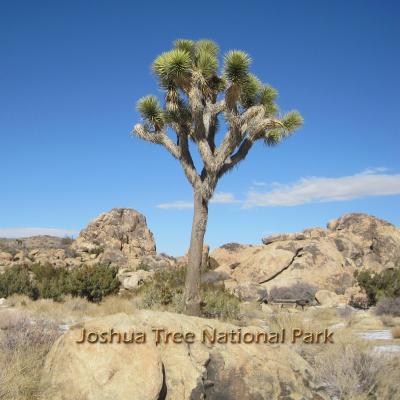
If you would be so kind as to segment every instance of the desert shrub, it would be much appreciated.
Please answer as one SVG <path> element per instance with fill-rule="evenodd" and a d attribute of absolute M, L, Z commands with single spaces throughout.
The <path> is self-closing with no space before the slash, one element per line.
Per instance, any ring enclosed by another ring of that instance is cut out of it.
<path fill-rule="evenodd" d="M 13 294 L 21 294 L 26 295 L 32 298 L 37 298 L 37 291 L 32 281 L 29 269 L 23 266 L 15 266 L 10 268 L 9 268 L 2 274 L 0 274 L 0 297 L 7 297 Z"/>
<path fill-rule="evenodd" d="M 312 285 L 305 282 L 300 282 L 286 287 L 273 287 L 270 292 L 269 299 L 273 301 L 279 299 L 289 299 L 293 300 L 300 299 L 306 299 L 310 301 L 314 300 L 315 294 L 318 290 L 318 288 Z"/>
<path fill-rule="evenodd" d="M 69 273 L 66 269 L 62 268 L 56 268 L 50 264 L 36 264 L 30 267 L 30 269 L 34 275 L 34 281 L 35 289 L 38 298 L 50 298 L 56 301 L 60 301 L 62 298 L 62 296 L 68 293 L 68 283 Z"/>
<path fill-rule="evenodd" d="M 100 302 L 105 296 L 117 293 L 120 285 L 117 275 L 118 271 L 116 268 L 98 264 L 100 265 L 88 266 L 84 266 L 72 270 L 69 275 L 68 280 L 68 292 L 74 296 L 84 297 L 85 298 L 92 302 Z"/>
<path fill-rule="evenodd" d="M 326 386 L 332 398 L 351 400 L 356 398 L 359 399 L 396 398 L 396 394 L 400 394 L 400 386 L 393 383 L 390 389 L 393 393 L 394 397 L 380 397 L 377 393 L 387 392 L 389 389 L 382 381 L 383 375 L 392 374 L 386 363 L 387 361 L 381 356 L 372 352 L 370 348 L 362 344 L 341 342 L 331 346 L 324 346 L 323 350 L 316 355 L 312 362 L 318 379 Z"/>
<path fill-rule="evenodd" d="M 17 314 L 14 311 L 2 319 L 2 329 L 5 334 L 1 336 L 0 343 L 0 400 L 27 400 L 38 399 L 42 393 L 40 382 L 44 359 L 50 348 L 60 333 L 55 325 L 45 320 L 39 319 L 28 319 L 26 316 Z"/>
<path fill-rule="evenodd" d="M 202 308 L 202 314 L 206 317 L 211 318 L 234 319 L 238 319 L 239 310 L 239 306 L 240 302 L 239 299 L 221 288 L 215 287 L 210 287 L 203 288 L 203 293 L 204 305 Z"/>
<path fill-rule="evenodd" d="M 186 268 L 182 267 L 180 268 L 168 268 L 156 271 L 154 275 L 153 280 L 146 283 L 139 289 L 138 294 L 141 298 L 139 305 L 140 308 L 156 309 L 161 308 L 180 313 L 184 311 L 184 291 Z M 239 311 L 239 300 L 221 288 L 218 288 L 207 285 L 203 285 L 201 289 L 204 302 L 202 309 L 202 314 L 207 317 L 217 317 L 225 319 L 236 319 Z"/>
<path fill-rule="evenodd" d="M 358 295 L 354 296 L 355 295 L 351 295 L 351 296 L 348 303 L 350 306 L 359 309 L 368 309 L 370 305 L 370 303 L 367 297 Z"/>
<path fill-rule="evenodd" d="M 231 242 L 232 243 L 227 243 L 221 246 L 222 249 L 225 249 L 229 251 L 236 251 L 244 247 L 242 244 Z"/>
<path fill-rule="evenodd" d="M 376 307 L 375 312 L 378 315 L 388 315 L 396 317 L 400 317 L 400 297 L 393 298 L 385 297 L 380 299 L 377 303 Z"/>
<path fill-rule="evenodd" d="M 70 258 L 74 258 L 78 256 L 78 255 L 77 251 L 76 251 L 70 247 L 66 247 L 64 250 L 65 254 L 66 257 Z"/>
<path fill-rule="evenodd" d="M 369 305 L 375 305 L 380 298 L 387 297 L 391 298 L 400 297 L 400 268 L 395 269 L 386 269 L 379 273 L 375 273 L 368 270 L 356 271 L 355 276 L 360 287 L 364 289 L 369 301 Z"/>
<path fill-rule="evenodd" d="M 56 268 L 50 264 L 42 265 L 38 263 L 28 267 L 21 266 L 17 266 L 7 269 L 5 273 L 0 276 L 0 297 L 8 297 L 15 294 L 19 294 L 26 295 L 35 300 L 41 298 L 46 298 L 61 301 L 65 295 L 70 294 L 74 296 L 78 296 L 83 297 L 92 302 L 97 302 L 101 301 L 103 297 L 116 293 L 120 285 L 117 275 L 117 269 L 105 265 L 83 266 L 72 270 L 68 270 L 63 268 Z"/>
<path fill-rule="evenodd" d="M 144 308 L 153 308 L 158 305 L 165 306 L 175 306 L 173 311 L 180 312 L 183 308 L 183 296 L 185 277 L 185 268 L 178 268 L 174 269 L 170 268 L 155 271 L 152 281 L 146 283 L 140 288 L 139 292 L 143 297 L 140 305 Z"/>
<path fill-rule="evenodd" d="M 71 245 L 74 241 L 74 239 L 73 238 L 69 236 L 65 236 L 65 237 L 61 239 L 61 243 L 63 246 L 67 246 Z"/>

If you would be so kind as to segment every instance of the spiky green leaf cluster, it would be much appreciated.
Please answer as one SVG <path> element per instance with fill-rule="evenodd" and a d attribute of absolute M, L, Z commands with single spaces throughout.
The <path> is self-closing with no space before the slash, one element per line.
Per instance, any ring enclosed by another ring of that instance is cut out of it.
<path fill-rule="evenodd" d="M 304 121 L 302 116 L 301 115 L 298 111 L 294 110 L 294 111 L 289 112 L 283 117 L 281 121 L 283 125 L 285 130 L 290 133 L 294 131 L 302 126 Z"/>
<path fill-rule="evenodd" d="M 164 53 L 157 57 L 153 64 L 153 70 L 158 77 L 164 82 L 174 82 L 180 79 L 186 78 L 190 73 L 192 65 L 192 61 L 190 55 L 187 51 L 179 49 L 175 49 Z"/>
<path fill-rule="evenodd" d="M 304 121 L 302 117 L 299 112 L 294 110 L 295 111 L 288 112 L 280 121 L 280 126 L 270 130 L 266 132 L 265 137 L 265 143 L 270 146 L 273 146 L 278 144 L 284 139 L 291 135 L 294 131 L 302 126 Z"/>
<path fill-rule="evenodd" d="M 137 102 L 137 108 L 140 113 L 145 121 L 153 127 L 156 131 L 161 129 L 164 125 L 163 111 L 158 100 L 155 96 L 150 95 L 142 98 Z"/>
<path fill-rule="evenodd" d="M 278 129 L 273 129 L 268 131 L 265 136 L 265 143 L 269 146 L 273 146 L 277 145 L 282 141 L 283 137 L 283 131 L 284 130 L 276 128 Z"/>
<path fill-rule="evenodd" d="M 247 81 L 249 72 L 249 67 L 251 63 L 251 59 L 249 55 L 242 51 L 232 50 L 227 53 L 224 58 L 224 74 L 229 82 L 237 84 L 243 84 Z"/>
<path fill-rule="evenodd" d="M 165 94 L 165 107 L 161 107 L 156 97 L 148 96 L 141 99 L 138 103 L 138 108 L 146 122 L 156 131 L 174 123 L 189 126 L 192 122 L 188 98 L 193 85 L 196 85 L 204 100 L 214 102 L 220 94 L 224 94 L 226 108 L 235 112 L 242 112 L 253 106 L 264 106 L 265 116 L 277 119 L 278 108 L 276 104 L 277 92 L 274 88 L 261 82 L 256 76 L 250 73 L 251 57 L 243 51 L 234 50 L 227 52 L 224 57 L 222 72 L 219 74 L 219 46 L 211 40 L 202 40 L 196 41 L 184 39 L 179 39 L 174 42 L 174 47 L 170 51 L 163 53 L 155 59 L 152 66 L 153 72 L 158 76 L 161 87 Z M 274 129 L 265 132 L 265 140 L 268 145 L 274 145 L 278 143 L 301 125 L 303 121 L 299 113 L 294 111 L 284 116 Z"/>
<path fill-rule="evenodd" d="M 183 39 L 179 39 L 174 42 L 174 46 L 175 48 L 186 52 L 190 54 L 191 55 L 193 55 L 195 50 L 195 43 L 193 40 Z"/>

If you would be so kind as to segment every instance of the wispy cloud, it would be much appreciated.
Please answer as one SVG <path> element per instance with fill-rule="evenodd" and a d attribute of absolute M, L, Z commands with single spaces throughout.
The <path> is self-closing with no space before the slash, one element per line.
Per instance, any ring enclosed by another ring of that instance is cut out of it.
<path fill-rule="evenodd" d="M 343 201 L 372 196 L 383 196 L 400 194 L 400 175 L 392 175 L 379 173 L 387 170 L 383 168 L 375 168 L 366 170 L 354 175 L 335 178 L 315 177 L 303 178 L 291 184 L 286 185 L 282 184 L 274 184 L 272 190 L 265 192 L 260 192 L 253 190 L 248 193 L 244 205 L 245 208 L 253 207 L 292 206 L 311 203 Z"/>
<path fill-rule="evenodd" d="M 382 167 L 377 168 L 369 168 L 353 175 L 334 178 L 320 177 L 312 177 L 302 178 L 293 183 L 289 184 L 258 182 L 253 182 L 251 187 L 247 193 L 244 200 L 236 199 L 233 193 L 220 192 L 215 194 L 213 198 L 210 202 L 216 204 L 241 204 L 243 208 L 260 207 L 293 206 L 312 203 L 331 202 L 344 201 L 373 196 L 400 195 L 400 174 L 384 174 L 389 169 Z M 194 207 L 191 201 L 176 201 L 174 202 L 161 204 L 156 207 L 166 209 L 188 209 Z"/>
<path fill-rule="evenodd" d="M 192 202 L 184 201 L 175 201 L 173 202 L 167 203 L 163 203 L 156 206 L 157 208 L 166 209 L 188 209 L 193 207 L 193 203 Z"/>
<path fill-rule="evenodd" d="M 34 236 L 41 235 L 48 235 L 61 237 L 70 236 L 75 236 L 79 233 L 77 231 L 55 228 L 46 228 L 24 227 L 18 227 L 14 228 L 0 228 L 0 237 L 5 238 L 18 238 Z"/>
<path fill-rule="evenodd" d="M 210 201 L 210 203 L 217 204 L 226 204 L 233 203 L 237 202 L 237 201 L 232 193 L 224 192 L 216 192 L 213 197 Z M 180 201 L 176 201 L 168 203 L 163 203 L 156 206 L 157 208 L 166 209 L 188 209 L 193 208 L 193 202 L 189 201 L 184 201 L 178 200 Z"/>
<path fill-rule="evenodd" d="M 234 195 L 232 193 L 222 192 L 216 192 L 213 197 L 210 201 L 211 203 L 220 204 L 227 204 L 237 202 Z"/>

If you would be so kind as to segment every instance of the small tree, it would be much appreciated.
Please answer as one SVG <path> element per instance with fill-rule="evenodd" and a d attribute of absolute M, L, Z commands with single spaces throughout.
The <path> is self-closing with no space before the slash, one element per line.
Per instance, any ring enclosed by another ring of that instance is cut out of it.
<path fill-rule="evenodd" d="M 185 313 L 192 315 L 200 315 L 200 275 L 203 244 L 208 215 L 208 203 L 212 197 L 219 179 L 244 159 L 256 141 L 261 140 L 269 146 L 276 145 L 302 125 L 302 117 L 296 110 L 279 117 L 275 101 L 278 92 L 269 85 L 265 85 L 249 71 L 251 60 L 247 54 L 241 51 L 233 50 L 224 55 L 222 73 L 219 74 L 219 48 L 214 42 L 207 40 L 194 41 L 190 40 L 176 40 L 173 49 L 158 56 L 153 63 L 152 68 L 165 95 L 162 107 L 157 97 L 151 95 L 142 98 L 137 102 L 137 107 L 143 118 L 143 123 L 135 125 L 132 133 L 146 141 L 162 145 L 179 161 L 186 176 L 194 191 L 194 214 L 188 258 L 188 263 L 185 287 Z M 189 146 L 190 141 L 194 143 L 198 150 L 203 165 L 200 171 L 196 170 Z M 219 144 L 216 143 L 216 134 L 223 118 L 225 134 Z"/>

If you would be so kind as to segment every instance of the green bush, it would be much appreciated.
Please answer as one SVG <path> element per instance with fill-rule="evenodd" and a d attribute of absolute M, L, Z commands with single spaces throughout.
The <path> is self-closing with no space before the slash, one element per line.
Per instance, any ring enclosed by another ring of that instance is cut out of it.
<path fill-rule="evenodd" d="M 32 281 L 29 269 L 23 266 L 15 266 L 10 268 L 9 268 L 2 274 L 0 274 L 0 297 L 7 297 L 13 294 L 21 294 L 26 295 L 32 298 L 38 298 L 37 290 L 34 285 Z"/>
<path fill-rule="evenodd" d="M 184 308 L 184 291 L 186 268 L 168 268 L 161 270 L 155 272 L 153 280 L 144 284 L 137 293 L 142 296 L 140 307 L 148 309 L 155 309 L 160 308 L 179 313 L 183 312 Z M 203 285 L 201 289 L 204 302 L 202 309 L 202 315 L 209 318 L 237 319 L 239 311 L 239 300 L 234 296 L 230 294 L 220 287 L 215 287 L 208 285 Z"/>
<path fill-rule="evenodd" d="M 68 281 L 69 277 L 69 273 L 66 269 L 62 268 L 56 268 L 49 264 L 42 265 L 40 264 L 36 264 L 30 267 L 30 269 L 33 273 L 34 277 L 34 284 L 39 298 L 50 298 L 56 301 L 60 301 L 63 295 L 67 294 L 69 292 Z"/>
<path fill-rule="evenodd" d="M 206 317 L 210 318 L 216 317 L 224 319 L 238 319 L 239 310 L 239 306 L 240 302 L 238 298 L 229 293 L 222 289 L 217 287 L 203 287 L 203 293 L 204 305 L 202 309 L 202 314 Z"/>
<path fill-rule="evenodd" d="M 84 266 L 70 270 L 62 268 L 56 268 L 50 264 L 35 264 L 29 267 L 23 266 L 17 266 L 7 269 L 5 273 L 0 276 L 0 297 L 7 297 L 13 294 L 25 294 L 33 299 L 44 298 L 50 298 L 56 301 L 62 300 L 63 296 L 69 294 L 75 296 L 84 297 L 88 300 L 94 302 L 99 302 L 106 296 L 118 292 L 120 283 L 117 277 L 117 269 L 102 265 Z"/>
<path fill-rule="evenodd" d="M 391 298 L 400 297 L 400 267 L 395 269 L 386 269 L 379 273 L 377 273 L 367 270 L 363 270 L 359 272 L 355 271 L 355 276 L 360 287 L 364 289 L 369 301 L 369 305 L 375 305 L 379 299 L 386 297 Z"/>
<path fill-rule="evenodd" d="M 185 268 L 172 269 L 168 268 L 156 271 L 152 280 L 152 281 L 145 283 L 141 288 L 139 292 L 143 297 L 140 305 L 144 308 L 153 308 L 157 306 L 167 306 L 176 312 L 181 312 L 183 309 L 183 296 L 185 277 Z"/>
<path fill-rule="evenodd" d="M 61 239 L 61 244 L 65 246 L 67 246 L 71 245 L 74 241 L 73 237 L 67 236 L 66 236 Z"/>
<path fill-rule="evenodd" d="M 100 302 L 102 298 L 108 295 L 117 293 L 120 285 L 117 275 L 118 269 L 107 266 L 101 265 L 94 266 L 85 266 L 74 269 L 70 272 L 68 281 L 69 293 L 75 296 L 83 297 L 93 302 Z"/>

